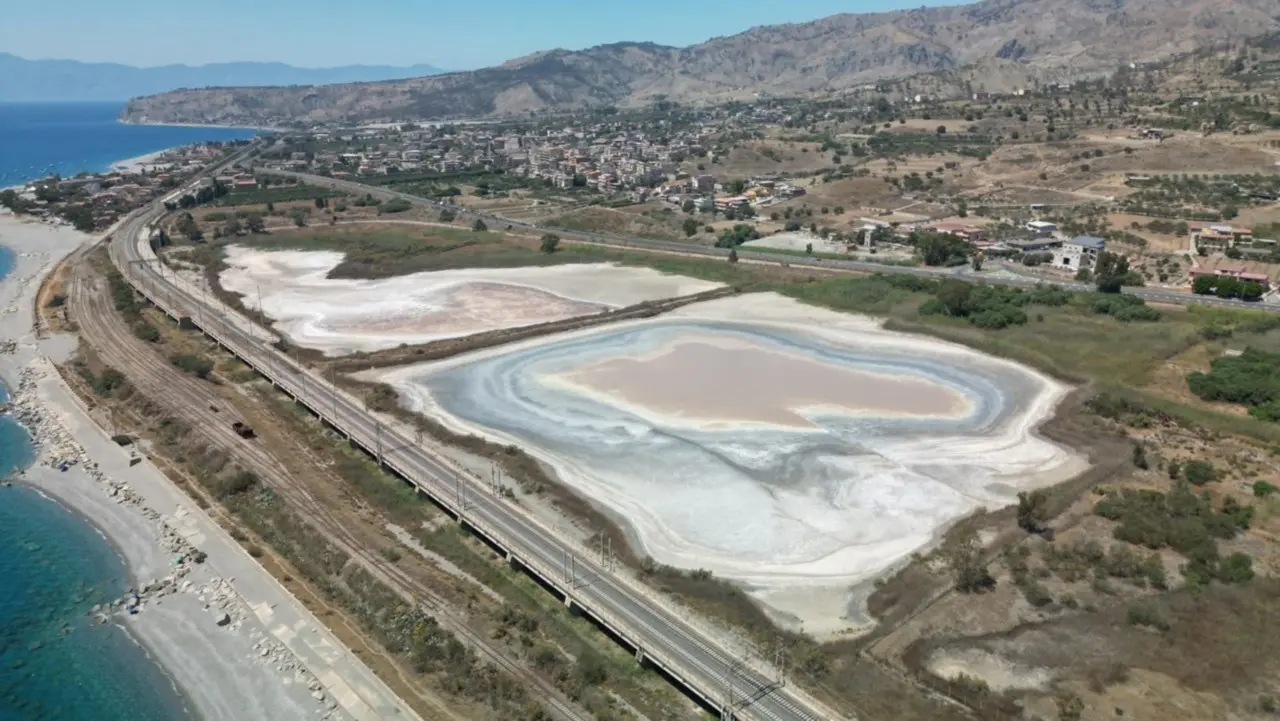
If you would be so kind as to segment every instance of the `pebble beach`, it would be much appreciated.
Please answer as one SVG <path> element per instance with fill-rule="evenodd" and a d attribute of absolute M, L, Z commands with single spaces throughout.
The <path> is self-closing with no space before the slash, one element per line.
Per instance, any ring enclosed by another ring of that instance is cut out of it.
<path fill-rule="evenodd" d="M 39 490 L 91 523 L 123 559 L 132 581 L 121 597 L 83 609 L 95 622 L 121 625 L 161 667 L 182 695 L 192 717 L 208 721 L 255 719 L 359 719 L 418 718 L 279 584 L 132 445 L 120 446 L 90 418 L 87 410 L 62 379 L 55 365 L 72 357 L 78 339 L 64 334 L 36 334 L 32 304 L 41 280 L 58 261 L 91 238 L 65 226 L 33 222 L 0 214 L 0 243 L 15 253 L 14 270 L 0 282 L 0 374 L 10 393 L 7 413 L 31 432 L 36 460 L 5 481 Z"/>

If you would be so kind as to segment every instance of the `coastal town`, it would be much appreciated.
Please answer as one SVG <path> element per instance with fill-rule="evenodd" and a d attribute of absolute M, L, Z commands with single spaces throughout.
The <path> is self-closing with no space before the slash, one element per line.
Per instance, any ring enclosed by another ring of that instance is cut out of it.
<path fill-rule="evenodd" d="M 178 188 L 220 158 L 244 146 L 244 142 L 210 142 L 177 147 L 118 163 L 103 172 L 82 172 L 67 178 L 52 175 L 34 179 L 19 186 L 0 190 L 0 207 L 11 212 L 36 218 L 64 222 L 83 232 L 90 232 L 108 227 L 129 212 Z M 256 185 L 251 175 L 242 174 L 238 180 Z"/>

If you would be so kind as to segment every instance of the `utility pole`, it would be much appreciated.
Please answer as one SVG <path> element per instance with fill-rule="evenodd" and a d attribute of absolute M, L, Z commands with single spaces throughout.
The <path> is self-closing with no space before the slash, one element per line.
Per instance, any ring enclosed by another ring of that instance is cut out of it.
<path fill-rule="evenodd" d="M 204 327 L 203 311 L 207 303 L 207 294 L 208 280 L 204 275 L 200 276 L 201 302 L 199 309 L 199 318 L 201 326 Z"/>
<path fill-rule="evenodd" d="M 337 427 L 337 398 L 336 375 L 336 367 L 331 365 L 330 368 L 330 379 L 332 394 L 331 420 L 335 427 Z"/>
<path fill-rule="evenodd" d="M 504 488 L 502 480 L 502 470 L 494 462 L 491 466 L 491 470 L 489 487 L 495 496 L 501 496 L 503 492 Z"/>
<path fill-rule="evenodd" d="M 789 658 L 788 650 L 785 645 L 783 637 L 779 635 L 775 637 L 775 644 L 773 652 L 773 665 L 777 675 L 776 682 L 777 689 L 786 687 L 786 668 Z"/>
<path fill-rule="evenodd" d="M 258 313 L 260 318 L 265 319 L 265 314 L 263 310 L 260 284 L 255 284 L 258 306 Z M 256 340 L 256 326 L 260 324 L 251 318 L 251 326 L 254 330 L 254 336 Z M 264 328 L 264 342 L 269 340 L 269 332 Z"/>
<path fill-rule="evenodd" d="M 737 673 L 737 660 L 733 659 L 725 663 L 726 667 L 724 679 L 724 688 L 725 700 L 722 706 L 720 715 L 721 721 L 733 721 L 736 717 L 734 712 L 736 704 L 735 691 L 735 677 Z"/>
<path fill-rule="evenodd" d="M 616 557 L 612 549 L 611 538 L 605 534 L 600 534 L 597 545 L 598 563 L 605 571 L 610 572 L 616 570 Z"/>
<path fill-rule="evenodd" d="M 576 588 L 576 577 L 575 558 L 571 549 L 563 548 L 563 561 L 564 581 L 568 584 L 570 588 Z"/>

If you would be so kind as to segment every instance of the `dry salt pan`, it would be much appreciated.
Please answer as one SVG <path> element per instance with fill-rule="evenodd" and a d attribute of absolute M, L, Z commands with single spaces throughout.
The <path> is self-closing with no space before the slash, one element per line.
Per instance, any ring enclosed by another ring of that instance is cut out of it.
<path fill-rule="evenodd" d="M 807 619 L 820 588 L 846 593 L 929 545 L 947 525 L 978 508 L 1007 506 L 1021 489 L 1056 483 L 1084 469 L 1085 460 L 1035 433 L 1070 388 L 1028 368 L 934 339 L 886 331 L 873 319 L 818 309 L 775 294 L 750 294 L 693 304 L 657 318 L 626 322 L 517 343 L 438 362 L 359 374 L 393 384 L 410 406 L 463 432 L 522 447 L 555 469 L 562 482 L 613 513 L 655 561 L 741 581 L 773 608 Z M 832 600 L 821 613 L 840 615 L 845 604 Z"/>
<path fill-rule="evenodd" d="M 262 310 L 293 343 L 335 356 L 391 348 L 588 315 L 643 302 L 688 295 L 716 288 L 719 284 L 637 268 L 598 263 L 540 267 L 469 269 L 423 272 L 377 280 L 333 279 L 327 275 L 344 260 L 343 253 L 326 251 L 264 251 L 234 246 L 227 248 L 227 267 L 218 280 L 225 289 L 242 295 L 245 306 Z"/>

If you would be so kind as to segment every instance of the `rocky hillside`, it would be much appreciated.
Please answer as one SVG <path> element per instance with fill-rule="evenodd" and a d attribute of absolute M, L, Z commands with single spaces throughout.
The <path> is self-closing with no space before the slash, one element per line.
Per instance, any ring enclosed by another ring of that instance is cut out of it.
<path fill-rule="evenodd" d="M 184 90 L 131 100 L 123 116 L 128 121 L 270 124 L 468 117 L 603 104 L 640 105 L 661 97 L 682 101 L 714 100 L 758 93 L 791 94 L 846 89 L 885 78 L 955 69 L 977 63 L 1015 66 L 1023 72 L 996 73 L 989 90 L 1001 90 L 1001 78 L 1037 76 L 1053 79 L 1096 75 L 1130 62 L 1147 61 L 1280 29 L 1278 0 L 983 0 L 976 4 L 871 14 L 841 14 L 806 23 L 762 27 L 685 48 L 666 47 L 648 43 L 622 43 L 575 51 L 553 50 L 521 58 L 491 69 L 406 80 L 307 87 Z"/>

